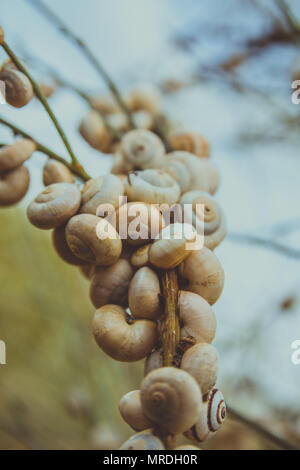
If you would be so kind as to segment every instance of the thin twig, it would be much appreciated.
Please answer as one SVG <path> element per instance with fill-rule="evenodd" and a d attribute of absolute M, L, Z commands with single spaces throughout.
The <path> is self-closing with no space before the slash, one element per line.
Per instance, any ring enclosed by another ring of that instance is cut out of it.
<path fill-rule="evenodd" d="M 5 41 L 1 45 L 2 47 L 18 69 L 25 74 L 31 83 L 35 94 L 45 109 L 53 123 L 63 142 L 71 158 L 73 166 L 76 166 L 78 163 L 77 159 L 66 136 L 57 119 L 55 115 L 43 94 L 39 86 L 32 77 L 31 75 L 24 66 L 19 60 L 11 49 Z"/>
<path fill-rule="evenodd" d="M 62 157 L 44 145 L 39 142 L 29 134 L 25 131 L 4 119 L 0 117 L 0 123 L 11 129 L 15 135 L 20 135 L 26 138 L 33 140 L 36 144 L 37 150 L 49 156 L 49 157 L 62 163 L 70 169 L 72 173 L 78 176 L 85 181 L 89 180 L 90 176 L 86 172 L 82 166 L 77 162 L 76 166 L 67 161 Z"/>
<path fill-rule="evenodd" d="M 272 433 L 272 432 L 268 430 L 258 423 L 249 419 L 235 410 L 229 406 L 227 406 L 227 410 L 230 417 L 242 423 L 259 435 L 263 438 L 271 442 L 275 446 L 285 450 L 300 450 L 297 447 Z"/>
<path fill-rule="evenodd" d="M 164 271 L 162 275 L 162 288 L 165 305 L 164 306 L 164 314 L 161 325 L 161 339 L 163 350 L 163 356 L 164 366 L 173 366 L 180 338 L 180 329 L 178 311 L 178 283 L 176 269 Z"/>
<path fill-rule="evenodd" d="M 31 4 L 41 12 L 47 19 L 49 21 L 55 25 L 57 29 L 73 42 L 83 53 L 96 70 L 101 76 L 104 80 L 122 110 L 127 117 L 131 128 L 135 128 L 136 127 L 130 111 L 124 101 L 118 88 L 109 75 L 103 66 L 100 62 L 91 51 L 85 42 L 69 29 L 66 25 L 49 7 L 39 0 L 28 0 Z"/>
<path fill-rule="evenodd" d="M 283 15 L 287 23 L 290 27 L 294 31 L 299 33 L 300 27 L 299 23 L 296 21 L 293 15 L 289 6 L 286 2 L 285 0 L 275 0 L 275 2 L 277 6 Z"/>
<path fill-rule="evenodd" d="M 300 250 L 294 249 L 296 248 L 291 248 L 275 241 L 267 239 L 262 238 L 257 236 L 244 234 L 234 233 L 228 233 L 228 239 L 240 243 L 246 243 L 259 246 L 270 249 L 288 257 L 295 259 L 300 259 Z"/>

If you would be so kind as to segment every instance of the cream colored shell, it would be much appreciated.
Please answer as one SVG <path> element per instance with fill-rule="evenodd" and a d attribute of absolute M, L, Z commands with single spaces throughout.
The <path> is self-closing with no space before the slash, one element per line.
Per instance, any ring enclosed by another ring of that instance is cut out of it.
<path fill-rule="evenodd" d="M 129 201 L 140 201 L 152 204 L 163 204 L 165 203 L 170 205 L 175 203 L 179 200 L 180 194 L 180 188 L 177 182 L 167 173 L 165 171 L 152 169 L 148 169 L 143 171 L 138 171 L 130 174 L 125 182 L 125 191 Z"/>
<path fill-rule="evenodd" d="M 189 152 L 194 154 L 200 157 L 209 157 L 210 153 L 210 146 L 206 139 L 200 134 L 196 132 L 179 132 L 171 135 L 169 138 L 171 144 L 174 149 Z"/>
<path fill-rule="evenodd" d="M 54 159 L 49 159 L 45 165 L 43 169 L 43 183 L 46 187 L 52 184 L 64 182 L 69 183 L 74 183 L 74 178 L 71 172 L 66 165 L 58 161 L 52 160 Z"/>
<path fill-rule="evenodd" d="M 132 255 L 130 260 L 132 265 L 136 268 L 141 268 L 149 265 L 149 252 L 151 245 L 152 244 L 148 244 L 138 248 Z"/>
<path fill-rule="evenodd" d="M 119 410 L 122 417 L 126 423 L 130 426 L 136 431 L 141 431 L 149 428 L 153 426 L 153 422 L 148 419 L 143 412 L 140 397 L 140 390 L 135 390 L 128 393 L 122 397 L 119 403 Z"/>
<path fill-rule="evenodd" d="M 128 296 L 129 304 L 129 308 L 134 318 L 143 318 L 151 320 L 156 320 L 159 316 L 161 312 L 160 295 L 160 284 L 158 276 L 153 270 L 148 267 L 142 267 L 134 275 L 130 283 Z"/>
<path fill-rule="evenodd" d="M 79 129 L 80 134 L 86 141 L 90 146 L 100 151 L 105 153 L 109 153 L 111 145 L 113 141 L 113 137 L 107 128 L 103 120 L 98 112 L 92 109 L 83 119 L 80 124 Z"/>
<path fill-rule="evenodd" d="M 5 146 L 0 149 L 0 173 L 12 170 L 23 164 L 27 160 L 28 160 L 36 149 L 36 143 L 31 140 L 26 138 L 22 138 L 9 145 Z"/>
<path fill-rule="evenodd" d="M 0 80 L 5 83 L 5 98 L 7 103 L 14 107 L 19 108 L 23 107 L 30 102 L 34 95 L 32 86 L 29 80 L 25 74 L 20 71 L 13 68 L 9 66 L 4 68 L 0 73 Z"/>
<path fill-rule="evenodd" d="M 11 206 L 19 202 L 26 194 L 28 190 L 30 182 L 30 175 L 28 170 L 23 164 L 13 170 L 0 175 L 0 207 L 6 207 Z"/>
<path fill-rule="evenodd" d="M 87 213 L 102 216 L 100 212 L 101 206 L 102 206 L 102 210 L 106 208 L 103 205 L 109 204 L 115 208 L 117 208 L 122 201 L 122 198 L 124 194 L 124 187 L 121 181 L 117 176 L 108 174 L 110 175 L 101 176 L 97 178 L 87 181 L 83 187 L 81 192 L 82 194 L 82 204 L 80 210 L 81 213 Z"/>
<path fill-rule="evenodd" d="M 165 152 L 163 143 L 157 135 L 149 131 L 142 129 L 136 129 L 129 132 L 123 136 L 119 150 L 123 157 L 123 161 L 132 169 L 137 170 L 143 170 L 149 168 L 154 168 L 161 164 Z"/>
<path fill-rule="evenodd" d="M 120 448 L 120 450 L 166 450 L 162 442 L 158 437 L 154 436 L 152 430 L 146 430 L 141 432 L 130 437 Z"/>

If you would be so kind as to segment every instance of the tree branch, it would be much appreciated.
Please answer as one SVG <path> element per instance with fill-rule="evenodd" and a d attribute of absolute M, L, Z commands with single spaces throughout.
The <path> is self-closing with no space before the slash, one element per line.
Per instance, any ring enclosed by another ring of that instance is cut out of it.
<path fill-rule="evenodd" d="M 263 247 L 264 248 L 270 249 L 288 257 L 295 259 L 300 259 L 300 251 L 294 248 L 291 248 L 275 241 L 267 239 L 262 238 L 254 235 L 250 235 L 235 233 L 228 233 L 228 239 L 240 243 L 246 243 Z"/>
<path fill-rule="evenodd" d="M 174 361 L 180 339 L 180 329 L 178 313 L 178 284 L 176 270 L 174 270 L 164 271 L 162 275 L 162 288 L 165 305 L 164 306 L 164 316 L 161 325 L 161 339 L 163 350 L 163 366 L 174 366 Z"/>

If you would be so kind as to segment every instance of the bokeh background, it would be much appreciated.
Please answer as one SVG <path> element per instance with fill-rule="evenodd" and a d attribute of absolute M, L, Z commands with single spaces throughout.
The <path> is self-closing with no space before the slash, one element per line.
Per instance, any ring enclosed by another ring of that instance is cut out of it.
<path fill-rule="evenodd" d="M 222 181 L 216 197 L 227 214 L 229 233 L 227 240 L 216 251 L 225 269 L 226 283 L 223 295 L 214 307 L 219 322 L 215 343 L 220 355 L 220 371 L 218 384 L 230 406 L 253 422 L 259 424 L 296 446 L 300 446 L 300 366 L 292 363 L 292 342 L 300 338 L 300 210 L 300 157 L 300 107 L 291 103 L 291 84 L 300 68 L 299 39 L 300 6 L 298 1 L 252 0 L 163 0 L 43 0 L 75 31 L 85 40 L 124 92 L 141 83 L 151 83 L 160 90 L 163 110 L 179 129 L 194 130 L 203 133 L 212 145 L 212 157 L 220 170 Z M 121 420 L 117 407 L 120 396 L 140 386 L 143 364 L 121 364 L 109 359 L 96 347 L 91 332 L 92 307 L 88 297 L 88 283 L 76 268 L 65 265 L 54 253 L 49 234 L 33 228 L 26 219 L 26 204 L 42 188 L 41 170 L 46 158 L 37 153 L 28 164 L 32 175 L 30 192 L 18 208 L 0 211 L 0 338 L 7 344 L 7 365 L 0 367 L 0 449 L 50 449 L 115 448 L 133 432 Z M 42 62 L 47 63 L 67 80 L 90 92 L 106 92 L 105 85 L 80 53 L 25 0 L 1 3 L 1 21 L 9 43 L 30 68 L 37 79 L 52 82 Z M 111 158 L 91 149 L 77 132 L 78 125 L 87 108 L 86 104 L 70 90 L 59 88 L 50 99 L 57 115 L 86 169 L 95 176 L 110 171 Z M 65 151 L 51 123 L 38 102 L 34 101 L 20 111 L 1 105 L 0 113 L 64 156 Z M 229 418 L 222 430 L 205 446 L 210 448 L 251 449 L 272 448 L 272 443 L 250 426 Z M 11 132 L 0 127 L 0 141 L 12 141 Z"/>

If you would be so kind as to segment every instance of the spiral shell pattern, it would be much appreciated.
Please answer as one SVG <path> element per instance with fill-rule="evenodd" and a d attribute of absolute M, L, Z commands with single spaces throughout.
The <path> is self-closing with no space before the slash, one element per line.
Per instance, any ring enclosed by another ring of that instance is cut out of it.
<path fill-rule="evenodd" d="M 132 165 L 132 169 L 139 170 L 150 168 L 154 168 L 158 165 L 164 154 L 164 147 L 162 141 L 153 133 L 149 131 L 141 129 L 137 129 L 129 132 L 124 136 L 121 142 L 120 151 L 123 156 L 125 162 L 127 162 Z"/>
<path fill-rule="evenodd" d="M 174 149 L 179 150 L 186 151 L 194 154 L 198 156 L 203 158 L 209 157 L 210 153 L 210 145 L 202 135 L 198 133 L 194 132 L 188 133 L 179 133 L 173 134 L 170 138 L 170 142 Z"/>

